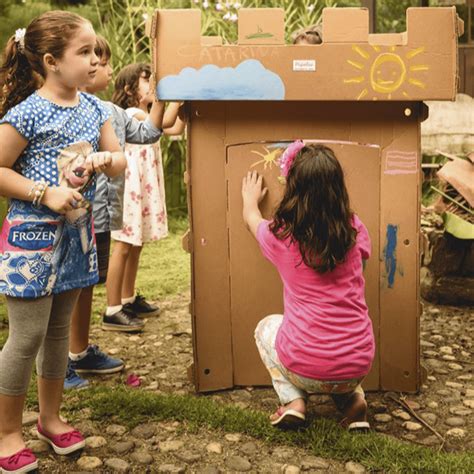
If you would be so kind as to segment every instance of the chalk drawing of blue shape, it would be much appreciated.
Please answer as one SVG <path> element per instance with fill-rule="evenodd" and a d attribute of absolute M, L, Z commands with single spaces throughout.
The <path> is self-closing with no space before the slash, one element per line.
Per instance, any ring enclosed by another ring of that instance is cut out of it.
<path fill-rule="evenodd" d="M 227 67 L 221 68 L 215 65 L 207 65 L 198 70 L 191 68 L 183 68 L 178 75 L 166 76 L 160 80 L 157 86 L 157 96 L 163 100 L 285 100 L 285 86 L 280 76 L 264 67 L 260 61 L 253 59 L 242 61 L 236 68 Z"/>
<path fill-rule="evenodd" d="M 393 289 L 394 285 L 395 276 L 397 268 L 397 240 L 398 226 L 389 224 L 387 226 L 386 238 L 386 242 L 384 250 L 385 266 L 386 275 L 388 282 L 388 287 Z"/>

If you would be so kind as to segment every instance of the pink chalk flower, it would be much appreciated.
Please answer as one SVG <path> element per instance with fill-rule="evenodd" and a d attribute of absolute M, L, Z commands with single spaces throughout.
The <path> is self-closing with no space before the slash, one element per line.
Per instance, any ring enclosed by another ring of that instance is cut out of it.
<path fill-rule="evenodd" d="M 305 145 L 302 140 L 297 140 L 288 146 L 280 159 L 280 163 L 281 175 L 286 178 L 292 165 L 295 158 L 298 153 Z"/>

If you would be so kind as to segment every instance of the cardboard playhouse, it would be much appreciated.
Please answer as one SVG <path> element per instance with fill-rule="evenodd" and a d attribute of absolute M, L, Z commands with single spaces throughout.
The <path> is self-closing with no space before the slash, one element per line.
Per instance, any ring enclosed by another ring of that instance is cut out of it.
<path fill-rule="evenodd" d="M 344 168 L 352 206 L 370 231 L 373 255 L 365 269 L 366 295 L 376 337 L 377 352 L 372 371 L 364 383 L 367 390 L 417 391 L 422 380 L 419 349 L 419 320 L 421 309 L 419 293 L 419 213 L 421 182 L 420 124 L 429 114 L 423 100 L 454 100 L 457 87 L 457 38 L 464 26 L 453 8 L 411 8 L 407 10 L 407 32 L 398 34 L 369 34 L 368 10 L 356 8 L 326 8 L 323 13 L 323 45 L 284 45 L 284 14 L 282 9 L 243 9 L 239 12 L 237 44 L 223 44 L 219 37 L 201 37 L 201 12 L 197 9 L 155 11 L 148 34 L 152 37 L 154 71 L 159 99 L 187 101 L 188 131 L 187 181 L 190 228 L 185 244 L 192 257 L 192 305 L 194 360 L 192 375 L 197 391 L 209 391 L 237 386 L 267 385 L 271 382 L 256 349 L 253 333 L 258 321 L 267 315 L 283 311 L 281 282 L 276 270 L 262 256 L 257 244 L 242 222 L 241 178 L 252 168 L 263 174 L 269 193 L 263 204 L 263 216 L 269 219 L 284 189 L 279 174 L 278 160 L 288 143 L 296 139 L 327 144 L 334 150 Z"/>

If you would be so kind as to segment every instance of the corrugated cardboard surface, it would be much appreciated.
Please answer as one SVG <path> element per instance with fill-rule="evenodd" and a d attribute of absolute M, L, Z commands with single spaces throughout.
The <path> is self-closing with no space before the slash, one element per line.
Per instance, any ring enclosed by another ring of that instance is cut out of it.
<path fill-rule="evenodd" d="M 327 8 L 323 10 L 322 24 L 323 28 L 323 38 L 325 43 L 348 43 L 353 42 L 358 43 L 367 41 L 369 33 L 368 10 L 360 8 Z"/>
<path fill-rule="evenodd" d="M 411 8 L 407 10 L 407 34 L 368 35 L 368 11 L 363 9 L 324 9 L 323 44 L 314 46 L 261 44 L 264 31 L 250 39 L 246 33 L 245 44 L 216 46 L 201 40 L 200 25 L 200 10 L 157 10 L 154 17 L 153 38 L 154 70 L 158 80 L 157 95 L 164 100 L 331 100 L 390 101 L 451 100 L 455 97 L 457 85 L 457 37 L 460 24 L 454 8 Z M 248 10 L 239 20 L 239 31 L 254 31 L 257 18 L 275 15 L 274 10 Z M 271 33 L 276 38 L 278 26 L 282 23 L 279 19 Z"/>
<path fill-rule="evenodd" d="M 257 320 L 275 311 L 281 311 L 281 284 L 274 270 L 261 257 L 256 244 L 246 232 L 241 221 L 240 183 L 243 173 L 260 158 L 250 151 L 263 149 L 263 142 L 272 143 L 300 138 L 312 140 L 353 142 L 345 145 L 333 144 L 347 173 L 347 180 L 354 206 L 370 230 L 375 251 L 366 272 L 367 296 L 377 337 L 378 353 L 372 372 L 365 385 L 367 389 L 415 391 L 419 384 L 419 301 L 418 297 L 420 149 L 419 121 L 423 115 L 421 105 L 410 103 L 321 103 L 207 103 L 192 103 L 189 133 L 188 165 L 193 277 L 192 289 L 196 387 L 199 392 L 241 385 L 266 384 L 268 379 L 256 351 L 252 334 Z M 265 173 L 273 187 L 264 211 L 267 217 L 278 197 L 275 167 L 264 169 L 264 162 L 253 167 Z M 378 145 L 379 149 L 364 144 Z"/>

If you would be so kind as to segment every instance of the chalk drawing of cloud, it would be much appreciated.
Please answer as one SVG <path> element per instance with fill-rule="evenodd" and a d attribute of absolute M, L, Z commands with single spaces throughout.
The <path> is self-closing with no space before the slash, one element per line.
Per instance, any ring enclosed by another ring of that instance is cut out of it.
<path fill-rule="evenodd" d="M 285 96 L 285 86 L 280 76 L 264 67 L 259 60 L 250 59 L 242 62 L 235 68 L 228 67 L 222 68 L 215 65 L 207 65 L 198 70 L 191 68 L 183 68 L 178 75 L 166 76 L 159 81 L 157 88 L 157 94 L 160 99 L 167 100 L 283 100 Z"/>

